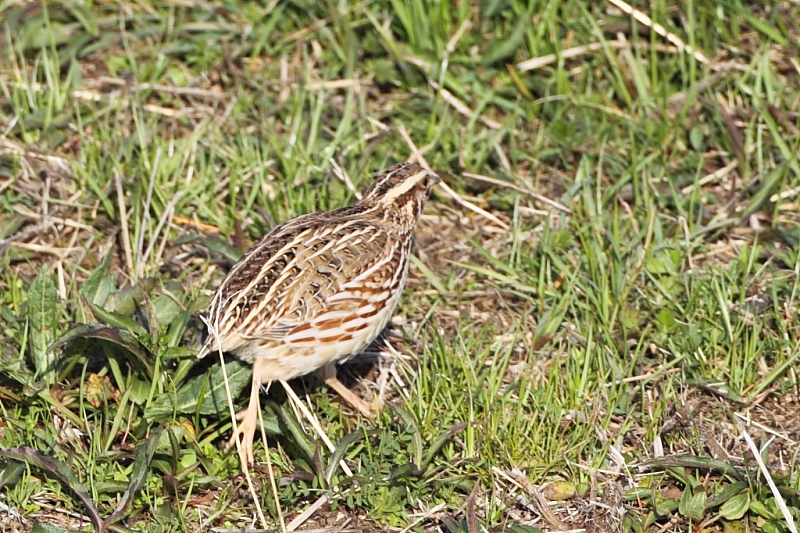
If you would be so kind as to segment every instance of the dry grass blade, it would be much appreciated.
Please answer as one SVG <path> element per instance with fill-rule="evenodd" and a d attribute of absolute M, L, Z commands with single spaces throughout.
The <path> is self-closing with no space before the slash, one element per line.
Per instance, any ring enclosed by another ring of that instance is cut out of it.
<path fill-rule="evenodd" d="M 229 412 L 231 418 L 234 436 L 236 440 L 237 451 L 240 458 L 243 473 L 247 482 L 249 491 L 258 516 L 263 528 L 266 529 L 268 525 L 260 503 L 260 499 L 253 483 L 247 460 L 244 454 L 239 431 L 236 413 L 232 395 L 230 390 L 229 381 L 222 350 L 217 350 L 223 375 Z M 208 318 L 201 316 L 201 319 L 205 324 L 208 329 L 208 334 L 218 339 L 218 330 L 219 316 L 212 316 Z"/>
<path fill-rule="evenodd" d="M 286 525 L 286 531 L 294 531 L 304 523 L 327 502 L 330 500 L 327 494 L 323 494 L 312 504 L 300 514 L 293 519 L 290 523 Z"/>
<path fill-rule="evenodd" d="M 225 98 L 229 96 L 226 92 L 212 91 L 190 87 L 177 87 L 160 84 L 142 83 L 131 85 L 129 81 L 123 79 L 104 76 L 101 76 L 94 80 L 96 83 L 124 87 L 126 91 L 138 92 L 147 91 L 161 92 L 176 95 L 215 99 Z"/>
<path fill-rule="evenodd" d="M 309 423 L 310 423 L 330 452 L 335 452 L 335 447 L 332 442 L 323 429 L 318 419 L 312 413 L 305 404 L 296 394 L 287 382 L 281 381 L 282 384 L 293 404 L 298 408 Z M 353 473 L 343 459 L 340 465 L 345 474 L 352 477 Z"/>
<path fill-rule="evenodd" d="M 399 533 L 407 533 L 424 522 L 435 518 L 447 507 L 446 503 L 442 502 L 429 509 L 428 509 L 416 514 L 413 521 L 409 525 L 402 529 Z"/>
<path fill-rule="evenodd" d="M 503 229 L 509 229 L 507 224 L 494 215 L 464 199 L 446 184 L 440 181 L 437 185 L 459 204 L 468 209 L 483 216 L 492 221 Z M 420 151 L 412 140 L 408 132 L 403 125 L 400 125 L 398 130 L 411 151 L 412 155 L 411 160 L 414 160 L 424 168 L 430 172 L 436 174 L 431 168 Z"/>
<path fill-rule="evenodd" d="M 281 504 L 274 470 L 271 457 L 268 449 L 267 449 L 267 438 L 264 423 L 262 410 L 259 408 L 259 425 L 263 443 L 264 442 L 267 467 L 269 480 L 275 506 L 282 533 L 286 533 L 287 529 Z"/>
<path fill-rule="evenodd" d="M 510 472 L 505 472 L 493 466 L 492 470 L 497 474 L 499 474 L 527 492 L 535 501 L 543 519 L 554 529 L 558 531 L 567 531 L 571 528 L 554 514 L 550 508 L 547 499 L 543 496 L 541 492 L 522 472 L 515 469 Z"/>
<path fill-rule="evenodd" d="M 142 270 L 140 275 L 143 275 L 143 266 L 148 263 L 150 259 L 159 235 L 164 227 L 170 227 L 170 222 L 174 217 L 175 207 L 184 195 L 184 191 L 180 191 L 171 199 L 159 220 L 147 248 L 142 255 L 141 264 L 142 262 Z M 168 232 L 165 232 L 159 251 L 155 259 L 155 263 L 159 263 L 165 246 Z"/>
<path fill-rule="evenodd" d="M 733 170 L 739 166 L 739 160 L 733 160 L 728 164 L 721 168 L 704 176 L 691 185 L 686 186 L 681 189 L 681 194 L 689 194 L 696 186 L 700 187 L 711 184 L 723 179 Z"/>
<path fill-rule="evenodd" d="M 464 172 L 462 175 L 469 178 L 503 187 L 511 188 L 530 196 L 554 208 L 567 214 L 571 214 L 571 210 L 562 204 L 526 188 L 498 179 L 474 173 Z"/>
<path fill-rule="evenodd" d="M 52 222 L 49 221 L 29 226 L 1 241 L 0 242 L 0 256 L 11 246 L 17 241 L 27 239 L 35 235 L 37 235 L 53 226 Z M 37 246 L 35 245 L 25 245 L 28 246 Z"/>
<path fill-rule="evenodd" d="M 668 31 L 661 25 L 655 22 L 646 14 L 634 8 L 622 0 L 606 0 L 627 14 L 631 15 L 638 21 L 651 29 L 675 45 L 680 49 L 685 50 L 692 55 L 699 63 L 708 64 L 709 62 L 705 54 L 699 50 L 695 50 L 676 35 Z"/>
<path fill-rule="evenodd" d="M 431 70 L 430 63 L 412 55 L 405 55 L 403 60 L 420 68 L 425 74 L 428 82 L 432 89 L 438 92 L 444 101 L 453 107 L 460 114 L 470 119 L 475 118 L 480 122 L 491 129 L 496 130 L 502 129 L 502 124 L 482 115 L 479 115 L 447 89 L 443 87 L 435 80 L 431 78 L 428 74 Z"/>
<path fill-rule="evenodd" d="M 117 169 L 114 173 L 114 181 L 118 203 L 118 212 L 121 229 L 120 233 L 122 241 L 126 264 L 131 281 L 133 282 L 137 279 L 135 265 L 133 260 L 133 256 L 131 242 L 127 213 L 125 202 L 125 196 L 120 173 Z"/>
<path fill-rule="evenodd" d="M 752 438 L 747 431 L 743 422 L 739 422 L 738 425 L 742 436 L 745 440 L 761 471 L 769 486 L 777 505 L 786 521 L 786 525 L 791 533 L 798 533 L 793 517 L 787 506 L 785 501 L 774 481 L 770 473 L 761 456 L 761 453 Z"/>
<path fill-rule="evenodd" d="M 0 134 L 0 156 L 6 153 L 16 155 L 25 158 L 35 159 L 43 162 L 63 172 L 67 175 L 71 176 L 72 174 L 68 160 L 62 157 L 43 154 L 32 150 L 27 149 L 19 143 Z M 3 188 L 0 188 L 1 193 Z"/>
<path fill-rule="evenodd" d="M 355 186 L 349 176 L 341 167 L 335 159 L 331 158 L 330 157 L 329 162 L 333 169 L 334 175 L 344 183 L 348 190 L 352 192 L 356 199 L 361 200 L 363 196 L 361 192 L 357 190 Z"/>
<path fill-rule="evenodd" d="M 739 419 L 740 422 L 756 427 L 762 431 L 769 434 L 779 438 L 787 442 L 792 446 L 797 446 L 797 442 L 789 437 L 786 433 L 782 433 L 770 428 L 765 425 L 750 419 L 746 416 L 739 413 L 734 413 L 734 416 Z"/>
<path fill-rule="evenodd" d="M 94 227 L 74 220 L 50 215 L 44 215 L 31 211 L 20 205 L 15 205 L 13 208 L 15 212 L 27 218 L 34 220 L 42 220 L 46 219 L 46 221 L 42 223 L 45 226 L 61 225 L 83 230 L 91 231 L 95 231 Z"/>
<path fill-rule="evenodd" d="M 42 254 L 52 255 L 62 260 L 67 258 L 71 254 L 81 251 L 81 247 L 60 248 L 48 245 L 42 245 L 31 243 L 21 243 L 10 241 L 8 245 L 21 249 L 27 250 Z M 0 244 L 0 250 L 5 244 L 5 242 Z"/>
<path fill-rule="evenodd" d="M 438 91 L 443 100 L 454 108 L 459 113 L 468 118 L 473 118 L 478 114 L 471 109 L 463 102 L 445 88 L 440 86 L 437 82 L 432 79 L 429 79 L 429 83 L 434 90 Z M 489 128 L 494 130 L 498 130 L 502 129 L 502 124 L 494 120 L 479 114 L 477 118 L 480 122 Z"/>
<path fill-rule="evenodd" d="M 150 215 L 150 206 L 152 199 L 156 178 L 162 154 L 161 147 L 157 147 L 156 153 L 149 178 L 147 191 L 142 211 L 142 216 L 140 226 L 139 236 L 136 248 L 137 255 L 136 258 L 136 279 L 140 279 L 144 274 L 144 269 L 145 257 L 143 249 L 147 225 Z M 151 243 L 157 239 L 154 234 Z"/>
<path fill-rule="evenodd" d="M 597 42 L 566 49 L 557 53 L 549 54 L 524 60 L 516 64 L 516 68 L 521 72 L 526 72 L 536 70 L 555 63 L 560 59 L 573 59 L 579 57 L 608 48 L 615 50 L 628 49 L 632 45 L 626 40 L 618 39 L 602 42 Z M 641 42 L 636 45 L 646 49 L 653 48 L 660 53 L 675 54 L 681 50 L 676 46 L 660 45 L 653 46 L 649 43 Z"/>

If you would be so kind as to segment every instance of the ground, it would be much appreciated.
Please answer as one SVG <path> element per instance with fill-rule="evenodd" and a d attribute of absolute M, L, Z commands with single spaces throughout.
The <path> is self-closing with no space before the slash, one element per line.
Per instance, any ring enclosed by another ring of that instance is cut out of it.
<path fill-rule="evenodd" d="M 363 2 L 101 1 L 0 3 L 0 497 L 0 532 L 74 530 L 213 531 L 244 530 L 515 532 L 552 531 L 697 532 L 794 531 L 800 515 L 798 340 L 798 216 L 800 124 L 800 6 L 795 2 L 590 2 L 374 0 Z M 290 384 L 331 440 L 330 448 L 278 384 L 262 397 L 266 441 L 257 437 L 256 464 L 246 472 L 224 445 L 231 432 L 229 397 L 238 409 L 246 403 L 250 368 L 234 359 L 194 358 L 205 333 L 200 318 L 223 277 L 242 252 L 279 222 L 303 213 L 348 205 L 378 171 L 402 159 L 427 165 L 442 177 L 418 226 L 410 277 L 395 316 L 382 338 L 339 372 L 358 395 L 384 405 L 374 420 L 359 415 L 311 377 Z"/>

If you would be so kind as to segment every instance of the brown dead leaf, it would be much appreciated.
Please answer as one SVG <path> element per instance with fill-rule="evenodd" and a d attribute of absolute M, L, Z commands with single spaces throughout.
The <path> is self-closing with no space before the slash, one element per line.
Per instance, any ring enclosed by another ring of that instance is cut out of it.
<path fill-rule="evenodd" d="M 108 376 L 100 376 L 95 373 L 91 373 L 88 377 L 85 384 L 85 398 L 93 407 L 98 408 L 109 400 L 117 400 L 119 396 L 119 390 L 114 388 Z"/>

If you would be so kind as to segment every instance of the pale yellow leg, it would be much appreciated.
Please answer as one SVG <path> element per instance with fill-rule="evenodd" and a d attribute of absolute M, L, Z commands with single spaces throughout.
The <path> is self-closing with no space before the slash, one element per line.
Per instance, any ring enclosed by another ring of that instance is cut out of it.
<path fill-rule="evenodd" d="M 336 363 L 327 365 L 320 370 L 320 374 L 325 383 L 333 389 L 348 403 L 363 414 L 370 417 L 374 416 L 375 409 L 373 405 L 363 400 L 349 389 L 342 383 L 338 380 L 337 376 Z"/>
<path fill-rule="evenodd" d="M 241 448 L 237 449 L 242 464 L 246 461 L 248 465 L 253 465 L 254 461 L 253 444 L 255 431 L 257 426 L 259 405 L 259 396 L 261 385 L 260 380 L 254 375 L 252 382 L 250 400 L 247 409 L 236 414 L 236 417 L 239 422 L 237 432 L 233 434 L 228 444 L 228 448 L 236 446 L 237 438 L 239 434 L 241 442 Z"/>

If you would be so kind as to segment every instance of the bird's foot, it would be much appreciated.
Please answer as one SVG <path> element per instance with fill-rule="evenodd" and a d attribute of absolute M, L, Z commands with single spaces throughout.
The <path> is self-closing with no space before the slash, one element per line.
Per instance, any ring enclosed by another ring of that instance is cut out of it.
<path fill-rule="evenodd" d="M 240 440 L 240 445 L 237 449 L 241 463 L 246 463 L 251 466 L 254 464 L 254 457 L 253 448 L 254 438 L 257 422 L 257 411 L 249 406 L 247 409 L 236 414 L 236 417 L 239 422 L 236 430 L 229 441 L 227 446 L 227 450 L 237 446 L 237 440 Z"/>
<path fill-rule="evenodd" d="M 374 418 L 377 410 L 379 410 L 382 405 L 375 403 L 375 404 L 367 402 L 362 399 L 338 380 L 335 374 L 332 376 L 328 375 L 324 377 L 325 383 L 333 389 L 340 395 L 342 399 L 367 417 Z"/>

